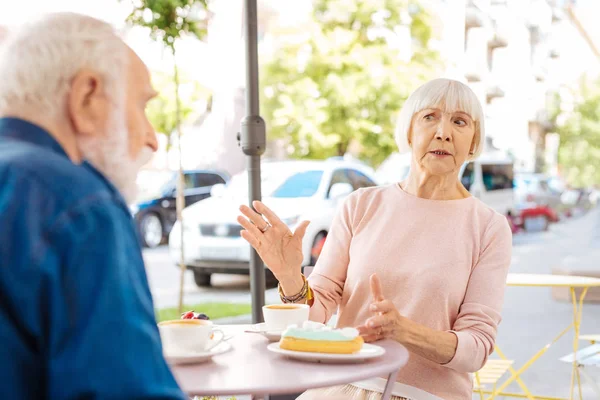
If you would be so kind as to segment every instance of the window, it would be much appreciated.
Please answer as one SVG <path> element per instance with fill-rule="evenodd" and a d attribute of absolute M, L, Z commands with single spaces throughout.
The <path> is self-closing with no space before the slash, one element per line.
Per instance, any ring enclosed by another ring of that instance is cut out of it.
<path fill-rule="evenodd" d="M 500 190 L 513 188 L 513 181 L 514 177 L 512 164 L 483 164 L 482 167 L 483 182 L 486 189 L 488 191 Z"/>
<path fill-rule="evenodd" d="M 321 170 L 314 170 L 310 171 L 302 172 L 293 175 L 288 178 L 272 192 L 272 197 L 281 198 L 311 197 L 316 194 L 320 185 L 323 173 Z"/>
<path fill-rule="evenodd" d="M 350 169 L 348 172 L 348 176 L 354 189 L 356 190 L 360 188 L 375 186 L 377 184 L 368 177 L 363 173 L 357 170 Z"/>
<path fill-rule="evenodd" d="M 469 191 L 474 180 L 474 164 L 473 162 L 469 162 L 465 167 L 461 178 L 461 182 L 466 189 Z"/>
<path fill-rule="evenodd" d="M 216 184 L 224 184 L 225 182 L 223 178 L 220 175 L 212 173 L 197 173 L 196 176 L 196 187 L 208 187 L 212 186 Z"/>
<path fill-rule="evenodd" d="M 192 189 L 196 187 L 195 176 L 197 174 L 193 174 L 189 173 L 184 175 L 184 179 L 185 189 Z M 175 185 L 177 185 L 177 176 L 176 174 L 175 181 Z"/>
<path fill-rule="evenodd" d="M 344 169 L 338 169 L 333 172 L 330 184 L 327 193 L 327 197 L 329 197 L 329 194 L 332 186 L 337 183 L 347 183 L 351 185 L 352 185 L 352 183 L 349 176 L 348 175 L 348 170 Z"/>

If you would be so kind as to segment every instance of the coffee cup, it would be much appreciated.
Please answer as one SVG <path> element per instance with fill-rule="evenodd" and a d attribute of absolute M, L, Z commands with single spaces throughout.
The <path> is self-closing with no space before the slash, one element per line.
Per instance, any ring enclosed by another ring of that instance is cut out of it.
<path fill-rule="evenodd" d="M 216 329 L 211 321 L 195 319 L 182 319 L 180 320 L 172 320 L 160 322 L 158 326 L 164 352 L 168 354 L 183 354 L 203 352 L 208 351 L 223 341 L 224 335 L 220 329 Z"/>
<path fill-rule="evenodd" d="M 307 304 L 272 304 L 270 305 L 266 305 L 262 308 L 266 329 L 268 331 L 284 331 L 288 326 L 293 325 L 302 326 L 303 323 L 308 320 L 310 308 Z"/>

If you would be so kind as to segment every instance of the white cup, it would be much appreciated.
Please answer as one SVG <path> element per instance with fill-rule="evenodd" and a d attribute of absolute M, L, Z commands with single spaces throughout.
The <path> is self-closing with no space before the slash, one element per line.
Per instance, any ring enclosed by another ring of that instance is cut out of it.
<path fill-rule="evenodd" d="M 173 320 L 160 322 L 158 325 L 162 344 L 164 352 L 168 354 L 187 354 L 208 351 L 223 341 L 224 335 L 221 330 L 214 328 L 213 323 L 207 320 L 189 319 L 184 320 Z"/>
<path fill-rule="evenodd" d="M 266 329 L 268 331 L 284 331 L 288 326 L 293 325 L 301 326 L 306 321 L 308 321 L 310 308 L 307 304 L 272 304 L 270 305 L 266 305 L 262 308 Z"/>

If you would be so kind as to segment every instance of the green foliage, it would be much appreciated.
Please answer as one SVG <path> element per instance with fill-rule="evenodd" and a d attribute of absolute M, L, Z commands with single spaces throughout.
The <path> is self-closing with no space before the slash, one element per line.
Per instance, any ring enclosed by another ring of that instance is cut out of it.
<path fill-rule="evenodd" d="M 186 34 L 192 35 L 201 40 L 206 37 L 208 16 L 207 5 L 208 0 L 130 0 L 134 8 L 127 20 L 135 25 L 151 28 L 151 34 L 155 40 L 161 40 L 165 45 L 173 50 L 177 39 Z"/>
<path fill-rule="evenodd" d="M 171 75 L 163 74 L 154 72 L 153 75 L 153 86 L 160 94 L 148 104 L 147 113 L 149 120 L 157 132 L 167 136 L 169 145 L 171 144 L 171 134 L 176 131 L 177 127 L 176 110 L 175 84 Z M 203 101 L 209 101 L 210 95 L 210 91 L 197 82 L 182 77 L 179 90 L 180 100 L 180 115 L 182 123 L 188 123 L 195 119 L 200 117 L 198 110 L 197 104 Z"/>
<path fill-rule="evenodd" d="M 208 315 L 212 320 L 243 315 L 251 313 L 251 305 L 243 303 L 202 303 L 198 304 L 184 305 L 183 310 L 191 310 Z M 156 318 L 158 322 L 167 320 L 180 319 L 181 314 L 178 308 L 164 308 L 156 310 Z"/>
<path fill-rule="evenodd" d="M 262 112 L 268 125 L 270 138 L 285 138 L 290 142 L 295 157 L 320 158 L 344 154 L 351 145 L 358 145 L 360 158 L 377 165 L 396 149 L 393 134 L 397 113 L 412 90 L 433 76 L 439 64 L 436 54 L 427 48 L 432 33 L 427 12 L 416 4 L 407 0 L 315 0 L 312 21 L 301 37 L 297 34 L 278 38 L 283 43 L 261 67 Z M 412 38 L 412 56 L 409 62 L 402 60 L 408 49 L 393 43 L 400 26 L 410 30 Z"/>
<path fill-rule="evenodd" d="M 579 88 L 572 90 L 568 99 L 563 94 L 563 99 L 556 93 L 552 112 L 557 132 L 560 136 L 559 163 L 562 173 L 570 184 L 579 187 L 594 185 L 600 185 L 600 78 L 590 79 L 583 77 Z M 572 110 L 566 111 L 560 111 L 561 104 L 574 100 Z"/>

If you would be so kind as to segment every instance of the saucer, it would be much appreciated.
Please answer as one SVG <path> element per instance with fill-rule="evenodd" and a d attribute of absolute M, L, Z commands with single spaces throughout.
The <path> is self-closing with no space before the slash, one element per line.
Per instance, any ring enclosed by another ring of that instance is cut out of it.
<path fill-rule="evenodd" d="M 164 352 L 164 356 L 167 362 L 172 365 L 176 365 L 193 364 L 198 363 L 205 362 L 209 360 L 214 356 L 224 353 L 228 351 L 232 348 L 231 344 L 226 342 L 222 342 L 217 345 L 211 349 L 207 351 L 197 352 L 192 351 L 184 353 L 173 353 L 171 354 Z"/>
<path fill-rule="evenodd" d="M 266 328 L 266 324 L 264 323 L 259 323 L 251 326 L 251 328 L 245 332 L 253 333 L 257 333 L 260 334 L 265 337 L 271 342 L 275 342 L 280 340 L 281 339 L 281 335 L 284 331 L 267 331 Z"/>

